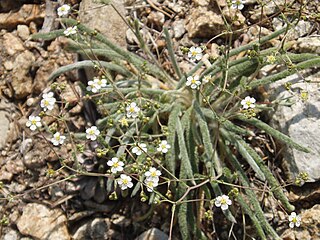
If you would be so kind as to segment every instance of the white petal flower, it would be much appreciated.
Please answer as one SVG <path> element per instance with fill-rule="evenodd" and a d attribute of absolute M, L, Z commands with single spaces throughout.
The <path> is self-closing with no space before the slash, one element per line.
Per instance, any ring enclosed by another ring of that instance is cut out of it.
<path fill-rule="evenodd" d="M 197 75 L 193 75 L 195 76 L 189 76 L 187 79 L 186 86 L 190 86 L 193 89 L 197 89 L 201 84 L 200 80 L 199 82 L 199 76 Z"/>
<path fill-rule="evenodd" d="M 133 185 L 131 177 L 124 174 L 121 174 L 120 177 L 120 179 L 117 179 L 117 182 L 122 190 L 124 190 L 128 188 L 132 188 L 133 186 Z"/>
<path fill-rule="evenodd" d="M 159 180 L 159 176 L 161 176 L 161 172 L 154 167 L 150 167 L 148 171 L 144 174 L 147 178 L 145 179 L 150 180 L 152 180 L 158 182 Z"/>
<path fill-rule="evenodd" d="M 152 192 L 155 187 L 158 186 L 158 181 L 154 179 L 148 178 L 146 178 L 144 182 L 147 188 L 148 193 L 149 192 Z"/>
<path fill-rule="evenodd" d="M 222 210 L 227 210 L 229 205 L 233 204 L 232 203 L 232 202 L 227 195 L 220 195 L 222 196 L 218 196 L 215 200 L 215 206 L 217 207 L 221 207 Z"/>
<path fill-rule="evenodd" d="M 56 99 L 54 97 L 54 93 L 52 92 L 47 92 L 49 93 L 44 93 L 42 97 L 42 101 L 41 99 L 40 105 L 43 109 L 44 111 L 51 110 L 54 108 L 54 103 L 55 105 Z"/>
<path fill-rule="evenodd" d="M 64 35 L 67 36 L 73 35 L 77 33 L 77 26 L 73 26 L 75 27 L 69 27 L 64 31 Z"/>
<path fill-rule="evenodd" d="M 29 116 L 29 118 L 27 119 L 29 119 L 26 124 L 26 126 L 30 128 L 30 130 L 34 131 L 38 128 L 42 126 L 41 122 L 41 118 L 38 116 Z"/>
<path fill-rule="evenodd" d="M 97 136 L 99 136 L 100 132 L 97 128 L 96 126 L 92 126 L 92 127 L 87 129 L 86 132 L 86 138 L 91 140 L 93 141 L 97 139 Z"/>
<path fill-rule="evenodd" d="M 162 140 L 157 149 L 157 151 L 164 153 L 167 153 L 168 151 L 171 147 L 167 142 L 166 140 Z"/>
<path fill-rule="evenodd" d="M 57 9 L 57 13 L 59 17 L 64 17 L 68 15 L 70 11 L 71 7 L 69 5 L 65 4 L 63 5 Z"/>
<path fill-rule="evenodd" d="M 211 75 L 206 75 L 203 79 L 203 83 L 208 83 L 211 79 Z"/>
<path fill-rule="evenodd" d="M 202 53 L 202 49 L 200 47 L 196 47 L 192 46 L 189 50 L 188 54 L 188 58 L 192 61 L 195 62 L 193 61 L 198 61 L 202 59 L 203 54 Z"/>
<path fill-rule="evenodd" d="M 294 212 L 292 212 L 289 217 L 289 223 L 290 221 L 289 226 L 290 228 L 294 228 L 294 226 L 299 227 L 301 223 L 301 217 Z"/>
<path fill-rule="evenodd" d="M 132 149 L 132 153 L 136 154 L 138 156 L 142 154 L 142 152 L 147 152 L 147 145 L 144 143 L 138 143 L 138 145 Z"/>
<path fill-rule="evenodd" d="M 244 1 L 242 0 L 232 0 L 232 3 L 231 8 L 234 9 L 242 10 L 244 7 L 244 3 L 243 5 Z"/>
<path fill-rule="evenodd" d="M 115 173 L 123 171 L 123 169 L 124 163 L 122 161 L 118 161 L 120 160 L 116 157 L 113 158 L 107 162 L 107 165 L 111 167 L 111 172 L 115 174 Z"/>
<path fill-rule="evenodd" d="M 107 84 L 107 80 L 105 78 L 99 79 L 101 78 L 94 78 L 94 79 L 88 82 L 88 85 L 87 90 L 92 92 L 95 93 L 99 92 L 104 86 L 105 88 Z"/>
<path fill-rule="evenodd" d="M 246 98 L 241 101 L 241 106 L 242 104 L 243 109 L 248 109 L 252 108 L 251 109 L 255 108 L 255 104 L 256 100 L 252 97 L 248 96 Z"/>
<path fill-rule="evenodd" d="M 52 142 L 54 146 L 58 146 L 60 144 L 61 146 L 64 142 L 66 138 L 66 137 L 62 135 L 58 132 L 57 132 L 53 135 L 53 139 L 52 137 L 51 142 Z"/>
<path fill-rule="evenodd" d="M 126 108 L 127 116 L 127 118 L 136 118 L 138 115 L 140 111 L 140 109 L 135 102 L 130 103 Z"/>

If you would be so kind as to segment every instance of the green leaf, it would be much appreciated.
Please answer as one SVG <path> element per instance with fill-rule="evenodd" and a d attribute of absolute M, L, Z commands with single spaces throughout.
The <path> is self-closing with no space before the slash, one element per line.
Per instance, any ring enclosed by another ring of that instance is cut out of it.
<path fill-rule="evenodd" d="M 310 149 L 307 148 L 293 141 L 291 138 L 277 130 L 271 127 L 267 124 L 261 121 L 256 118 L 248 118 L 244 116 L 240 115 L 237 115 L 236 118 L 240 120 L 251 124 L 258 128 L 263 130 L 267 133 L 274 137 L 280 141 L 298 150 L 308 153 L 310 153 Z"/>
<path fill-rule="evenodd" d="M 35 40 L 39 39 L 46 40 L 51 40 L 55 39 L 60 36 L 64 36 L 64 29 L 59 29 L 61 30 L 55 30 L 48 33 L 39 33 L 33 34 L 31 35 L 31 39 Z"/>

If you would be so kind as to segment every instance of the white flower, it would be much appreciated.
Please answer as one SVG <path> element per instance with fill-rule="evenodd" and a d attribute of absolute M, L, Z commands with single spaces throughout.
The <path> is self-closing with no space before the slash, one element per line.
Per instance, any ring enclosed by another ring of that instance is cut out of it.
<path fill-rule="evenodd" d="M 39 116 L 29 116 L 29 118 L 27 119 L 29 119 L 26 124 L 26 126 L 30 128 L 30 130 L 32 130 L 33 131 L 42 126 L 41 121 L 40 123 L 41 119 Z"/>
<path fill-rule="evenodd" d="M 71 7 L 69 5 L 65 4 L 63 5 L 57 9 L 57 13 L 59 17 L 63 17 L 68 15 L 70 11 Z"/>
<path fill-rule="evenodd" d="M 147 188 L 148 193 L 149 192 L 152 192 L 154 188 L 154 187 L 158 186 L 158 181 L 154 179 L 148 178 L 146 178 L 144 182 Z"/>
<path fill-rule="evenodd" d="M 52 142 L 54 146 L 58 146 L 60 144 L 62 145 L 63 144 L 65 139 L 66 139 L 66 137 L 62 135 L 58 132 L 57 132 L 53 135 L 53 139 L 52 137 L 51 142 Z"/>
<path fill-rule="evenodd" d="M 203 83 L 208 83 L 211 79 L 211 75 L 206 75 L 203 79 Z"/>
<path fill-rule="evenodd" d="M 201 82 L 199 80 L 199 76 L 197 75 L 193 76 L 189 76 L 187 79 L 186 86 L 190 86 L 193 90 L 194 89 L 198 88 L 201 84 Z"/>
<path fill-rule="evenodd" d="M 106 87 L 107 83 L 107 80 L 104 78 L 100 79 L 98 78 L 94 78 L 93 81 L 89 81 L 88 84 L 87 90 L 90 91 L 92 91 L 94 93 L 98 92 L 101 88 Z"/>
<path fill-rule="evenodd" d="M 86 132 L 86 138 L 91 140 L 93 141 L 97 139 L 97 136 L 99 136 L 100 132 L 97 128 L 96 126 L 92 126 L 92 127 L 87 129 Z"/>
<path fill-rule="evenodd" d="M 299 227 L 301 223 L 301 217 L 294 212 L 292 212 L 289 217 L 289 223 L 290 221 L 289 226 L 290 228 L 294 228 L 294 226 Z"/>
<path fill-rule="evenodd" d="M 157 149 L 157 151 L 164 153 L 166 153 L 169 151 L 167 150 L 171 148 L 171 147 L 167 142 L 166 140 L 162 140 Z"/>
<path fill-rule="evenodd" d="M 54 103 L 55 105 L 56 99 L 54 97 L 54 93 L 52 92 L 47 92 L 49 93 L 44 93 L 42 97 L 42 101 L 41 99 L 40 105 L 43 109 L 44 111 L 51 110 L 54 108 Z"/>
<path fill-rule="evenodd" d="M 147 145 L 144 143 L 138 143 L 138 145 L 132 149 L 132 153 L 136 154 L 137 156 L 141 155 L 143 151 L 146 152 L 147 152 Z"/>
<path fill-rule="evenodd" d="M 140 109 L 135 102 L 133 102 L 129 104 L 126 108 L 127 114 L 126 114 L 128 118 L 135 118 L 137 117 L 140 110 Z"/>
<path fill-rule="evenodd" d="M 69 27 L 64 31 L 64 35 L 67 36 L 73 35 L 77 33 L 77 26 L 73 26 L 75 27 Z"/>
<path fill-rule="evenodd" d="M 243 5 L 244 1 L 242 0 L 232 0 L 232 3 L 231 8 L 233 9 L 237 9 L 242 10 L 244 7 L 244 3 Z"/>
<path fill-rule="evenodd" d="M 106 163 L 108 164 L 106 165 L 111 166 L 111 172 L 114 173 L 120 172 L 124 170 L 123 169 L 124 163 L 122 161 L 118 161 L 120 160 L 116 157 L 113 158 Z"/>
<path fill-rule="evenodd" d="M 221 207 L 222 210 L 226 210 L 228 209 L 228 205 L 231 205 L 232 203 L 232 202 L 227 195 L 221 195 L 223 196 L 218 196 L 215 200 L 215 206 L 217 207 Z"/>
<path fill-rule="evenodd" d="M 120 186 L 122 190 L 124 190 L 128 188 L 132 188 L 133 186 L 132 180 L 131 177 L 124 174 L 121 174 L 120 177 L 120 179 L 117 179 L 117 182 Z"/>
<path fill-rule="evenodd" d="M 200 47 L 196 47 L 192 46 L 189 50 L 188 54 L 188 58 L 192 61 L 193 61 L 193 62 L 197 60 L 197 61 L 201 60 L 203 55 L 202 53 L 202 49 Z"/>
<path fill-rule="evenodd" d="M 161 174 L 161 172 L 154 167 L 150 167 L 148 171 L 144 174 L 147 178 L 145 179 L 150 180 L 152 180 L 157 182 L 159 181 L 159 177 Z"/>
<path fill-rule="evenodd" d="M 242 104 L 243 109 L 248 109 L 252 108 L 251 109 L 255 108 L 255 104 L 256 100 L 252 97 L 248 96 L 246 98 L 241 101 L 241 106 Z"/>

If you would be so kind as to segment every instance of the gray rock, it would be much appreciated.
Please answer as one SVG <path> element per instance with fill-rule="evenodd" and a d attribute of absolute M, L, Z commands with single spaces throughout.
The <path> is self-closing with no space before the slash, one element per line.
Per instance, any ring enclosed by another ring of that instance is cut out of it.
<path fill-rule="evenodd" d="M 300 75 L 295 74 L 275 83 L 270 86 L 271 91 L 273 94 L 272 99 L 282 99 L 289 98 L 293 104 L 291 106 L 285 105 L 279 105 L 276 110 L 272 118 L 272 123 L 276 128 L 290 137 L 296 142 L 311 149 L 311 153 L 306 153 L 287 147 L 283 153 L 283 166 L 288 177 L 293 180 L 299 173 L 304 172 L 308 173 L 310 181 L 320 180 L 320 147 L 319 143 L 320 129 L 320 89 L 318 84 L 304 82 Z M 293 95 L 288 91 L 284 89 L 284 84 L 288 82 L 292 83 L 291 88 L 296 93 Z M 303 91 L 308 91 L 308 100 L 304 101 L 301 98 L 299 92 Z M 320 80 L 320 74 L 312 76 L 312 81 L 319 82 Z"/>
<path fill-rule="evenodd" d="M 0 137 L 1 135 L 0 142 L 0 149 L 2 149 L 5 145 L 9 128 L 10 124 L 9 120 L 6 115 L 9 113 L 5 110 L 9 110 L 10 109 L 10 105 L 7 103 L 6 103 L 4 99 L 0 100 Z"/>
<path fill-rule="evenodd" d="M 185 27 L 185 23 L 184 19 L 180 19 L 175 21 L 174 21 L 172 25 L 173 30 L 174 34 L 174 37 L 177 38 L 181 38 L 184 34 L 186 31 Z"/>
<path fill-rule="evenodd" d="M 317 36 L 312 36 L 301 38 L 298 39 L 296 44 L 295 44 L 294 48 L 300 52 L 306 52 L 320 54 L 320 39 L 319 35 Z"/>
<path fill-rule="evenodd" d="M 168 235 L 163 232 L 160 230 L 156 228 L 152 228 L 144 232 L 139 236 L 134 240 L 167 240 L 169 239 Z"/>
<path fill-rule="evenodd" d="M 81 226 L 76 230 L 75 234 L 73 234 L 72 238 L 78 240 L 84 240 L 91 239 L 100 240 L 109 239 L 110 222 L 109 219 L 97 218 L 95 219 L 87 222 Z"/>
<path fill-rule="evenodd" d="M 16 231 L 12 230 L 9 231 L 9 232 L 4 235 L 3 240 L 18 240 L 19 238 L 18 233 Z"/>
<path fill-rule="evenodd" d="M 21 234 L 25 235 L 30 236 L 37 239 L 56 240 L 70 240 L 70 237 L 67 228 L 66 224 L 67 220 L 65 216 L 59 209 L 50 209 L 43 205 L 34 203 L 31 203 L 26 205 L 23 209 L 23 213 L 17 222 L 17 226 Z"/>

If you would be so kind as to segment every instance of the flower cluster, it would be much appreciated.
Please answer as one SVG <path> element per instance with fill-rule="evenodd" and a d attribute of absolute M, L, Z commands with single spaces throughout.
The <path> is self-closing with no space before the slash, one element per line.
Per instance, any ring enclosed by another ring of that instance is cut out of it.
<path fill-rule="evenodd" d="M 62 135 L 58 132 L 57 132 L 53 135 L 53 139 L 52 137 L 51 141 L 54 146 L 62 145 L 64 142 L 66 138 L 66 137 Z"/>
<path fill-rule="evenodd" d="M 218 196 L 215 200 L 215 206 L 217 207 L 221 207 L 222 210 L 227 210 L 230 205 L 232 205 L 232 202 L 227 195 L 220 195 L 222 196 Z"/>
<path fill-rule="evenodd" d="M 65 4 L 63 5 L 57 9 L 57 13 L 59 17 L 66 17 L 69 13 L 71 9 L 71 7 L 67 4 Z"/>
<path fill-rule="evenodd" d="M 243 5 L 244 1 L 242 0 L 232 0 L 232 3 L 231 8 L 234 9 L 242 10 L 244 7 L 244 3 Z"/>
<path fill-rule="evenodd" d="M 107 162 L 107 165 L 111 167 L 111 172 L 115 174 L 115 173 L 123 171 L 123 168 L 124 164 L 121 160 L 120 162 L 119 159 L 117 157 L 113 157 L 112 159 Z"/>
<path fill-rule="evenodd" d="M 256 102 L 255 98 L 248 96 L 246 98 L 241 101 L 242 108 L 245 109 L 251 109 L 255 108 L 255 102 Z"/>
<path fill-rule="evenodd" d="M 69 27 L 64 31 L 64 35 L 67 36 L 73 35 L 77 33 L 77 26 L 72 26 L 74 27 Z"/>
<path fill-rule="evenodd" d="M 138 156 L 142 154 L 142 152 L 147 152 L 147 145 L 144 143 L 138 143 L 137 146 L 132 149 L 132 153 L 136 154 Z"/>
<path fill-rule="evenodd" d="M 49 93 L 44 93 L 42 97 L 42 101 L 41 99 L 40 105 L 43 109 L 44 111 L 51 110 L 54 108 L 54 103 L 55 105 L 56 99 L 54 97 L 54 93 L 52 92 L 47 92 Z"/>
<path fill-rule="evenodd" d="M 127 105 L 126 110 L 127 114 L 126 112 L 127 118 L 136 118 L 138 115 L 140 111 L 140 109 L 135 102 L 130 103 L 129 105 Z"/>
<path fill-rule="evenodd" d="M 201 84 L 201 80 L 200 82 L 199 77 L 198 75 L 193 75 L 195 76 L 189 76 L 187 79 L 186 86 L 190 86 L 192 90 L 193 89 L 197 89 Z"/>
<path fill-rule="evenodd" d="M 93 126 L 89 128 L 86 131 L 86 138 L 91 140 L 94 141 L 98 138 L 96 137 L 100 135 L 100 131 L 98 130 L 96 126 Z"/>
<path fill-rule="evenodd" d="M 107 86 L 107 80 L 104 78 L 100 79 L 98 78 L 94 78 L 94 79 L 88 82 L 88 85 L 87 90 L 92 92 L 95 93 L 99 92 L 101 89 Z"/>
<path fill-rule="evenodd" d="M 161 177 L 161 172 L 154 167 L 150 167 L 148 171 L 143 174 L 146 176 L 146 180 L 145 178 L 144 182 L 147 188 L 147 191 L 152 192 L 154 188 L 154 187 L 158 186 L 159 178 L 160 175 Z"/>
<path fill-rule="evenodd" d="M 192 46 L 189 50 L 188 55 L 188 57 L 192 62 L 199 61 L 201 60 L 203 55 L 202 53 L 202 49 L 200 47 L 196 47 Z"/>

